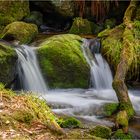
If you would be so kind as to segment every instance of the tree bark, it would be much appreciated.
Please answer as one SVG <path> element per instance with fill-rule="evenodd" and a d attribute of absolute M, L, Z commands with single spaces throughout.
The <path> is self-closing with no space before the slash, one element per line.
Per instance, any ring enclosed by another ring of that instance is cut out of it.
<path fill-rule="evenodd" d="M 133 107 L 129 98 L 128 91 L 127 87 L 125 83 L 125 78 L 129 68 L 131 66 L 133 59 L 133 52 L 132 52 L 134 44 L 135 44 L 133 32 L 133 26 L 132 17 L 133 19 L 135 8 L 136 10 L 137 1 L 133 1 L 131 0 L 131 1 L 126 11 L 125 12 L 123 22 L 125 26 L 125 29 L 123 35 L 123 49 L 122 49 L 120 61 L 117 67 L 117 68 L 113 83 L 113 87 L 115 91 L 119 101 L 120 106 L 120 110 L 125 110 L 127 112 L 128 118 L 129 118 L 133 117 L 134 113 L 134 111 Z"/>

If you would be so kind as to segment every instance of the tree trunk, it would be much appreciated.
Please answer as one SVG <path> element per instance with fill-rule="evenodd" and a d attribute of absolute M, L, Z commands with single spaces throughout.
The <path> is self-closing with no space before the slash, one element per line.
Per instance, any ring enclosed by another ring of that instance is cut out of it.
<path fill-rule="evenodd" d="M 137 2 L 135 1 L 131 1 L 130 4 L 127 9 L 124 16 L 123 22 L 126 27 L 125 28 L 123 35 L 123 49 L 121 53 L 121 56 L 119 64 L 118 64 L 116 72 L 113 83 L 113 87 L 117 95 L 119 102 L 120 106 L 120 110 L 123 110 L 127 112 L 128 118 L 129 118 L 133 117 L 134 113 L 134 110 L 128 95 L 127 85 L 126 87 L 125 82 L 125 78 L 129 68 L 131 66 L 133 59 L 133 47 L 135 43 L 135 42 L 132 29 L 133 29 L 133 25 L 132 21 L 134 10 L 135 12 Z"/>

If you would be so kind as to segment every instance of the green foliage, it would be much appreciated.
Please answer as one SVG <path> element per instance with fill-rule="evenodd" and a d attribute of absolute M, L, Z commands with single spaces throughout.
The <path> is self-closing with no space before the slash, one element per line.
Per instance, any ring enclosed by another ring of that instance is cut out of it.
<path fill-rule="evenodd" d="M 67 117 L 69 118 L 64 118 L 58 119 L 57 123 L 63 128 L 79 128 L 81 126 L 81 122 L 75 118 L 71 117 Z"/>
<path fill-rule="evenodd" d="M 99 125 L 94 128 L 90 130 L 90 134 L 95 136 L 97 137 L 106 138 L 104 139 L 109 139 L 111 135 L 111 129 L 105 126 L 101 126 Z"/>
<path fill-rule="evenodd" d="M 48 80 L 49 86 L 49 87 L 56 88 L 86 88 L 88 87 L 89 75 L 89 71 L 90 73 L 89 67 L 85 59 L 81 50 L 82 38 L 76 35 L 66 34 L 68 35 L 57 35 L 47 39 L 41 44 L 40 44 L 38 49 L 37 50 L 39 61 L 44 77 Z"/>
<path fill-rule="evenodd" d="M 120 39 L 116 39 L 112 37 L 109 37 L 107 38 L 106 39 L 102 41 L 103 48 L 102 52 L 103 50 L 104 54 L 106 57 L 109 63 L 113 65 L 112 66 L 114 67 L 115 70 L 119 62 L 120 58 L 120 56 L 122 48 L 122 44 Z"/>
<path fill-rule="evenodd" d="M 16 40 L 20 41 L 21 44 L 25 44 L 30 43 L 33 38 L 37 35 L 38 31 L 38 29 L 36 25 L 34 24 L 30 24 L 23 22 L 14 22 L 10 24 L 5 27 L 2 33 L 2 37 L 0 38 L 5 38 L 12 37 Z"/>
<path fill-rule="evenodd" d="M 104 105 L 104 108 L 105 116 L 111 116 L 112 115 L 117 111 L 118 107 L 118 103 L 108 103 Z"/>
<path fill-rule="evenodd" d="M 78 17 L 76 18 L 75 18 L 71 28 L 69 32 L 69 33 L 74 34 L 92 34 L 92 31 L 90 21 L 89 21 L 86 19 L 80 18 L 82 17 Z"/>
<path fill-rule="evenodd" d="M 125 134 L 124 134 L 122 129 L 118 129 L 113 136 L 112 139 L 123 140 L 132 140 L 133 138 L 131 133 Z"/>

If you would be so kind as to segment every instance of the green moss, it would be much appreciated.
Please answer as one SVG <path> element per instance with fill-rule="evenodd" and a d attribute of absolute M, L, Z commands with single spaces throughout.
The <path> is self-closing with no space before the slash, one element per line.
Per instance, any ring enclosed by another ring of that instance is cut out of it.
<path fill-rule="evenodd" d="M 0 82 L 4 83 L 5 84 L 6 84 L 13 80 L 14 78 L 14 73 L 17 57 L 15 50 L 9 45 L 9 44 L 2 41 L 0 41 Z"/>
<path fill-rule="evenodd" d="M 126 110 L 128 117 L 129 118 L 133 117 L 135 113 L 132 107 L 132 104 L 130 103 L 125 103 L 127 102 L 123 103 L 120 103 L 119 108 L 121 110 Z"/>
<path fill-rule="evenodd" d="M 122 46 L 123 41 L 123 39 L 126 43 L 131 42 L 131 46 L 127 53 L 126 53 L 128 56 L 128 58 L 131 58 L 130 63 L 132 60 L 132 64 L 129 67 L 126 78 L 126 81 L 137 80 L 140 74 L 139 75 L 140 62 L 139 64 L 140 54 L 139 56 L 140 50 L 140 44 L 139 46 L 140 40 L 140 22 L 136 20 L 135 19 L 133 26 L 134 24 L 134 27 L 132 31 L 130 30 L 125 30 L 125 33 L 124 30 L 124 25 L 122 24 L 112 29 L 107 29 L 102 32 L 98 34 L 98 37 L 101 37 L 102 53 L 106 58 L 113 70 L 116 71 L 117 65 L 119 64 L 121 52 L 123 48 L 123 44 Z M 125 35 L 127 38 L 127 39 L 122 37 Z"/>
<path fill-rule="evenodd" d="M 31 121 L 32 121 L 34 117 L 31 112 L 30 112 L 27 110 L 18 110 L 16 111 L 12 114 L 12 116 L 13 118 L 18 121 L 24 123 L 31 123 Z"/>
<path fill-rule="evenodd" d="M 71 117 L 67 118 L 62 118 L 57 121 L 59 125 L 63 128 L 79 128 L 81 126 L 81 122 L 75 118 Z"/>
<path fill-rule="evenodd" d="M 30 43 L 33 38 L 37 35 L 38 31 L 38 29 L 36 25 L 34 24 L 30 24 L 23 22 L 14 22 L 10 24 L 5 27 L 2 33 L 2 37 L 0 38 L 6 38 L 11 37 L 15 39 L 16 40 L 20 41 L 21 44 L 25 44 Z"/>
<path fill-rule="evenodd" d="M 44 76 L 48 81 L 49 86 L 55 88 L 86 88 L 88 87 L 89 75 L 89 71 L 90 73 L 89 67 L 85 59 L 81 50 L 81 38 L 79 37 L 80 36 L 67 34 L 68 35 L 59 35 L 49 38 L 41 44 L 40 43 L 39 48 L 37 51 L 40 65 Z"/>
<path fill-rule="evenodd" d="M 111 134 L 111 129 L 105 126 L 101 126 L 99 125 L 94 128 L 90 130 L 90 134 L 94 135 L 94 136 L 103 138 L 108 139 L 110 138 Z"/>
<path fill-rule="evenodd" d="M 118 103 L 108 103 L 104 105 L 104 108 L 105 116 L 111 116 L 112 115 L 117 111 L 118 107 Z"/>
<path fill-rule="evenodd" d="M 123 140 L 132 140 L 133 138 L 131 133 L 125 134 L 123 133 L 122 129 L 120 129 L 116 131 L 112 138 L 112 139 Z"/>
<path fill-rule="evenodd" d="M 78 17 L 76 18 L 75 18 L 71 28 L 69 32 L 69 33 L 74 34 L 92 34 L 91 24 L 90 21 L 86 20 L 88 19 L 83 19 L 79 17 Z"/>
<path fill-rule="evenodd" d="M 128 127 L 128 117 L 126 111 L 120 111 L 117 115 L 117 116 L 116 120 L 118 124 L 124 128 L 124 127 Z"/>
<path fill-rule="evenodd" d="M 19 20 L 21 20 L 21 19 L 29 14 L 29 2 L 27 1 L 19 1 L 21 0 L 13 1 L 7 1 L 3 0 L 5 1 L 0 1 L 0 26 L 2 25 L 6 25 L 12 22 Z"/>

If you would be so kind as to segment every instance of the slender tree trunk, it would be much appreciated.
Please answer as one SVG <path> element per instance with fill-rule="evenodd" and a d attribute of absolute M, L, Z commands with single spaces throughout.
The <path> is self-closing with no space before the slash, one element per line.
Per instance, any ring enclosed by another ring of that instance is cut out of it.
<path fill-rule="evenodd" d="M 117 95 L 119 102 L 120 106 L 120 110 L 125 110 L 128 116 L 128 118 L 133 117 L 134 113 L 134 110 L 128 95 L 128 90 L 126 85 L 125 84 L 125 78 L 129 68 L 131 66 L 133 59 L 132 47 L 134 46 L 135 42 L 134 43 L 134 38 L 132 30 L 133 28 L 133 24 L 132 20 L 134 12 L 136 8 L 137 2 L 135 1 L 131 1 L 130 4 L 127 9 L 124 16 L 123 22 L 125 25 L 126 26 L 123 34 L 123 49 L 121 53 L 121 56 L 119 64 L 118 64 L 116 72 L 113 83 L 113 87 Z"/>

